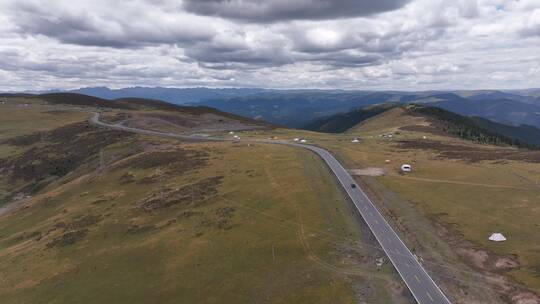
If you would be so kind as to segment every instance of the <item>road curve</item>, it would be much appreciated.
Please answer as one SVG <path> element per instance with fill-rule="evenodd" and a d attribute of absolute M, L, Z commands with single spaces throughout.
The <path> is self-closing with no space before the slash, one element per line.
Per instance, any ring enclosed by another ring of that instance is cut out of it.
<path fill-rule="evenodd" d="M 246 141 L 286 145 L 299 147 L 307 149 L 315 153 L 322 158 L 337 178 L 386 254 L 416 300 L 420 304 L 447 304 L 451 303 L 441 290 L 410 251 L 364 192 L 358 185 L 353 189 L 352 184 L 356 184 L 354 180 L 341 164 L 326 150 L 316 146 L 292 143 L 261 140 L 246 140 Z M 99 113 L 95 113 L 90 120 L 92 124 L 112 129 L 157 136 L 192 140 L 197 139 L 211 141 L 232 141 L 224 138 L 193 136 L 139 129 L 129 127 L 118 124 L 108 124 L 99 120 Z"/>

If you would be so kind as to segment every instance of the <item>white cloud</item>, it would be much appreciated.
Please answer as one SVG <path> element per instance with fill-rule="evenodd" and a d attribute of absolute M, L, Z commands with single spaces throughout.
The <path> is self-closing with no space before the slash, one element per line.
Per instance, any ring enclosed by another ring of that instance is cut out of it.
<path fill-rule="evenodd" d="M 370 8 L 371 1 L 362 1 L 362 10 L 347 11 L 353 1 L 347 0 L 333 2 L 324 0 L 280 1 L 232 1 L 237 6 L 247 2 L 250 10 L 235 12 L 226 2 L 212 0 L 212 8 L 187 1 L 188 7 L 175 0 L 90 1 L 0 0 L 0 90 L 60 88 L 101 85 L 116 87 L 137 85 L 158 86 L 251 86 L 288 88 L 413 89 L 488 88 L 517 88 L 539 84 L 540 40 L 540 2 L 535 0 L 460 0 L 454 1 L 432 0 L 396 1 L 384 1 Z M 312 5 L 310 13 L 299 10 Z M 256 17 L 262 14 L 265 19 L 258 23 Z"/>
<path fill-rule="evenodd" d="M 306 38 L 309 43 L 314 47 L 320 49 L 332 49 L 343 42 L 343 36 L 340 32 L 328 29 L 322 28 L 314 28 L 306 31 Z"/>

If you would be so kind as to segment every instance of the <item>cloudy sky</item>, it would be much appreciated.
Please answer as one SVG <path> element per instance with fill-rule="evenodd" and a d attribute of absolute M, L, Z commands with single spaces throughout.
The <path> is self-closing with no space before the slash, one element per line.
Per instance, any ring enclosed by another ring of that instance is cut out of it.
<path fill-rule="evenodd" d="M 117 88 L 127 86 L 317 88 L 420 90 L 432 89 L 522 88 L 540 87 L 540 0 L 243 0 L 0 0 L 0 90 L 32 90 L 102 86 Z"/>

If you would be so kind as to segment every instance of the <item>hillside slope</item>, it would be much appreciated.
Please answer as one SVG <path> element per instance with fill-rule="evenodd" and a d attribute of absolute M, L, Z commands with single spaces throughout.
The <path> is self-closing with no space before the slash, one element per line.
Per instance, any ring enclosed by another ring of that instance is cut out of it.
<path fill-rule="evenodd" d="M 435 95 L 436 100 L 421 100 L 416 102 L 425 102 L 427 105 L 441 108 L 465 116 L 475 116 L 480 117 L 504 124 L 517 126 L 522 125 L 528 125 L 540 127 L 540 104 L 526 103 L 520 100 L 504 98 L 500 99 L 486 98 L 467 99 L 453 94 L 446 94 L 444 95 Z"/>
<path fill-rule="evenodd" d="M 330 116 L 318 119 L 306 125 L 302 129 L 313 131 L 331 133 L 341 133 L 350 129 L 363 121 L 386 111 L 398 105 L 388 103 L 382 105 L 372 106 Z"/>
<path fill-rule="evenodd" d="M 350 130 L 360 130 L 366 131 L 366 122 L 372 130 L 382 130 L 389 127 L 393 124 L 397 126 L 409 122 L 410 125 L 401 126 L 401 128 L 418 129 L 422 128 L 433 133 L 443 133 L 484 144 L 507 145 L 528 148 L 535 148 L 540 142 L 540 129 L 530 126 L 514 126 L 506 125 L 480 118 L 462 116 L 440 108 L 417 104 L 413 104 L 401 106 L 394 104 L 385 104 L 378 106 L 364 108 L 319 119 L 306 126 L 307 130 L 330 133 L 341 133 Z M 417 117 L 421 120 L 411 118 L 407 116 Z"/>
<path fill-rule="evenodd" d="M 496 123 L 492 121 L 479 117 L 471 117 L 472 121 L 473 119 L 477 125 L 486 129 L 492 130 L 505 136 L 508 137 L 517 139 L 523 142 L 530 143 L 535 145 L 540 146 L 540 131 L 537 127 L 526 125 L 516 126 L 512 126 Z"/>
<path fill-rule="evenodd" d="M 435 107 L 429 107 L 414 105 L 409 105 L 406 109 L 411 113 L 427 116 L 433 120 L 432 126 L 449 134 L 468 140 L 483 144 L 502 145 L 516 146 L 522 148 L 537 148 L 533 142 L 525 142 L 519 138 L 525 138 L 519 134 L 527 132 L 530 127 L 513 127 L 494 122 L 491 122 L 485 119 L 481 120 L 459 115 L 449 111 Z M 537 129 L 537 135 L 540 135 L 540 130 Z M 501 130 L 510 136 L 508 136 L 500 132 Z M 540 140 L 540 138 L 536 138 L 535 141 Z M 521 137 L 516 137 L 514 133 Z M 529 134 L 532 136 L 535 134 Z"/>
<path fill-rule="evenodd" d="M 84 95 L 68 93 L 56 93 L 12 98 L 0 108 L 6 116 L 2 124 L 4 137 L 0 137 L 0 145 L 4 145 L 4 153 L 0 153 L 0 167 L 3 174 L 1 179 L 9 181 L 9 188 L 4 188 L 0 196 L 0 202 L 22 195 L 31 195 L 53 181 L 69 173 L 82 164 L 94 161 L 99 151 L 121 139 L 126 140 L 124 132 L 100 131 L 90 127 L 86 120 L 90 113 L 97 111 L 105 111 L 103 115 L 108 121 L 126 125 L 151 129 L 173 131 L 185 133 L 210 132 L 222 132 L 232 130 L 272 129 L 273 126 L 262 122 L 226 113 L 207 107 L 189 107 L 173 105 L 160 101 L 141 99 L 120 99 L 111 101 Z M 12 151 L 19 153 L 19 158 L 9 158 Z"/>
<path fill-rule="evenodd" d="M 79 106 L 87 106 L 97 108 L 103 108 L 129 110 L 158 110 L 195 115 L 211 114 L 238 121 L 255 125 L 270 127 L 270 124 L 261 121 L 248 118 L 221 111 L 207 106 L 184 106 L 173 104 L 163 101 L 154 99 L 138 98 L 133 97 L 110 100 L 95 97 L 81 94 L 71 93 L 48 93 L 50 94 L 34 95 L 28 97 L 54 104 L 61 104 Z"/>
<path fill-rule="evenodd" d="M 0 109 L 6 118 L 0 122 L 0 188 L 3 199 L 0 208 L 0 297 L 3 303 L 248 303 L 334 302 L 347 303 L 362 301 L 407 303 L 405 288 L 390 266 L 376 268 L 375 261 L 380 251 L 367 229 L 351 217 L 351 209 L 327 169 L 316 156 L 306 151 L 280 145 L 250 144 L 238 142 L 188 142 L 107 130 L 88 125 L 87 120 L 96 110 L 117 123 L 146 125 L 159 129 L 175 128 L 197 133 L 209 123 L 223 123 L 232 117 L 206 113 L 193 114 L 152 108 L 106 108 L 71 99 L 66 102 L 49 102 L 37 97 L 9 99 Z M 238 125 L 252 126 L 237 120 Z M 222 133 L 228 129 L 215 130 Z"/>
<path fill-rule="evenodd" d="M 447 294 L 453 303 L 482 303 L 519 304 L 540 302 L 540 281 L 536 271 L 540 262 L 537 245 L 540 241 L 537 229 L 540 210 L 538 206 L 540 167 L 540 150 L 521 149 L 502 143 L 496 145 L 488 143 L 501 138 L 467 123 L 471 119 L 439 109 L 432 113 L 413 110 L 434 108 L 412 105 L 395 107 L 367 119 L 344 133 L 323 133 L 290 129 L 279 134 L 279 140 L 292 141 L 296 138 L 305 138 L 308 143 L 322 147 L 332 152 L 352 174 L 356 175 L 356 181 L 378 206 L 392 226 L 397 228 L 404 241 L 422 260 L 429 273 Z M 487 239 L 494 232 L 501 232 L 509 239 L 505 242 L 492 242 Z M 404 174 L 400 169 L 403 164 L 411 164 L 412 171 Z M 270 133 L 252 133 L 259 138 L 269 138 Z"/>

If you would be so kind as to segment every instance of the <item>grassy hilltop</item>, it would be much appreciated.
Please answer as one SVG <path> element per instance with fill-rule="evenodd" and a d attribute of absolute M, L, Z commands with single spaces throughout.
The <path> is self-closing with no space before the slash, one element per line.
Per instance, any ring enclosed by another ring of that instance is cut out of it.
<path fill-rule="evenodd" d="M 349 204 L 320 160 L 309 152 L 285 146 L 226 142 L 186 142 L 114 131 L 93 127 L 87 121 L 93 111 L 100 110 L 107 121 L 135 126 L 186 133 L 221 132 L 230 129 L 257 132 L 281 132 L 272 126 L 203 108 L 168 108 L 138 100 L 122 101 L 112 107 L 97 100 L 80 100 L 73 96 L 11 97 L 0 109 L 3 118 L 0 124 L 0 185 L 2 201 L 0 220 L 0 297 L 3 303 L 90 303 L 103 302 L 126 303 L 307 303 L 355 303 L 362 300 L 371 303 L 411 303 L 405 288 L 389 264 L 378 270 L 374 260 L 384 255 L 363 225 L 352 214 Z"/>

